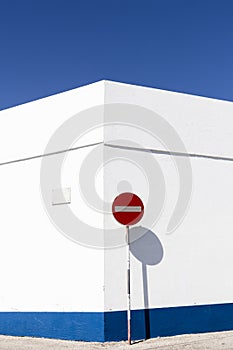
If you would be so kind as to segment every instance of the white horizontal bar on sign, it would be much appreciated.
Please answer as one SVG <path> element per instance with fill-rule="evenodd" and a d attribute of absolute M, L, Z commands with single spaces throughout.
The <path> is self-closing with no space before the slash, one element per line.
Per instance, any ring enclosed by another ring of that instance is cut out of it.
<path fill-rule="evenodd" d="M 141 206 L 115 206 L 115 212 L 141 212 L 142 209 Z"/>

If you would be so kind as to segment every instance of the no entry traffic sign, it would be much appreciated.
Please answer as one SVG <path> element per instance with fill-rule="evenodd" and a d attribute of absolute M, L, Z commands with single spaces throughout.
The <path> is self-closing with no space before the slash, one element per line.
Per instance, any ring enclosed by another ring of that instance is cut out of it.
<path fill-rule="evenodd" d="M 129 192 L 125 192 L 117 196 L 114 201 L 112 205 L 112 212 L 116 220 L 123 225 L 130 226 L 128 225 L 133 225 L 140 221 L 143 215 L 144 211 L 144 206 L 142 200 L 135 194 Z"/>
<path fill-rule="evenodd" d="M 130 233 L 129 226 L 138 223 L 142 217 L 144 212 L 144 206 L 142 200 L 135 194 L 129 192 L 125 192 L 117 196 L 113 202 L 112 207 L 112 212 L 115 219 L 121 224 L 126 226 L 126 237 L 128 250 L 127 257 L 127 284 L 128 306 L 127 310 L 128 332 L 128 343 L 131 344 L 131 307 L 130 284 L 130 237 L 129 238 Z"/>

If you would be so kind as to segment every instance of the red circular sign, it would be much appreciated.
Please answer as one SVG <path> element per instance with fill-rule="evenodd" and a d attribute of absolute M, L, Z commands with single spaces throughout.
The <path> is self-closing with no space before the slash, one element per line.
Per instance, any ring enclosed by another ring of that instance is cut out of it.
<path fill-rule="evenodd" d="M 144 206 L 142 201 L 138 196 L 134 194 L 129 192 L 125 192 L 117 196 L 113 202 L 112 207 L 112 212 L 116 220 L 123 225 L 133 225 L 140 221 L 143 215 L 144 211 Z"/>

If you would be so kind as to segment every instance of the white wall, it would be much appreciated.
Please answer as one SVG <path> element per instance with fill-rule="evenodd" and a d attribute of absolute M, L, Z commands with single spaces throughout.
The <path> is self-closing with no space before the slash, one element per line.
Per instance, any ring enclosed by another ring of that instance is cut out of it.
<path fill-rule="evenodd" d="M 1 281 L 0 300 L 0 311 L 102 311 L 104 303 L 103 287 L 104 283 L 104 273 L 103 269 L 104 259 L 103 251 L 86 247 L 67 239 L 51 221 L 46 212 L 42 198 L 40 184 L 41 158 L 29 160 L 0 166 L 0 192 L 1 196 L 0 207 L 1 216 L 0 227 L 0 277 Z M 102 82 L 9 109 L 1 112 L 0 131 L 0 163 L 25 157 L 43 154 L 46 146 L 51 136 L 60 125 L 75 114 L 87 108 L 103 103 L 104 90 Z M 83 160 L 93 147 L 70 152 L 66 157 L 62 174 L 62 186 L 71 188 L 71 202 L 68 206 L 87 220 L 90 216 L 90 210 L 80 199 L 79 185 L 77 175 Z M 78 140 L 75 145 L 82 145 L 103 140 L 101 129 L 94 131 Z M 52 205 L 52 190 L 56 187 L 48 173 L 49 184 L 47 189 L 49 201 L 48 205 Z M 53 155 L 48 157 L 48 161 L 55 161 L 62 155 Z M 65 206 L 50 207 L 59 214 Z M 102 225 L 98 215 L 93 223 Z M 58 144 L 54 152 L 60 149 Z"/>
<path fill-rule="evenodd" d="M 43 154 L 46 146 L 49 140 L 56 130 L 66 121 L 73 116 L 82 111 L 97 105 L 103 104 L 104 98 L 104 88 L 103 81 L 86 86 L 61 93 L 35 101 L 1 111 L 0 144 L 0 163 L 9 161 Z M 102 136 L 100 132 L 99 137 L 96 137 L 94 142 L 102 141 Z M 77 140 L 76 145 L 82 145 L 85 140 Z M 59 151 L 57 148 L 52 151 Z"/>
<path fill-rule="evenodd" d="M 216 155 L 229 155 L 233 143 L 232 118 L 233 113 L 232 102 L 224 101 L 179 93 L 156 89 L 105 81 L 105 103 L 124 103 L 138 105 L 149 109 L 160 115 L 173 126 L 182 139 L 189 153 L 200 153 Z M 144 140 L 146 147 L 150 147 L 151 139 Z M 111 136 L 105 135 L 105 142 Z"/>
<path fill-rule="evenodd" d="M 94 147 L 67 153 L 62 169 L 62 187 L 71 187 L 71 210 L 82 219 L 98 230 L 105 245 L 105 251 L 75 243 L 66 237 L 51 222 L 45 210 L 40 187 L 41 158 L 0 166 L 1 221 L 0 246 L 1 285 L 0 296 L 0 311 L 104 311 L 126 309 L 126 255 L 124 230 L 113 218 L 111 213 L 103 215 L 90 208 L 80 194 L 78 173 L 86 157 L 94 152 Z M 142 277 L 142 263 L 132 255 L 132 305 L 134 309 L 148 307 L 159 307 L 232 302 L 233 283 L 231 277 L 231 268 L 233 261 L 232 249 L 233 169 L 233 162 L 192 158 L 192 195 L 189 209 L 181 225 L 170 236 L 165 232 L 179 193 L 179 182 L 177 170 L 173 157 L 149 154 L 139 161 L 135 151 L 111 149 L 106 146 L 100 146 L 95 166 L 100 166 L 94 178 L 98 193 L 107 203 L 102 207 L 109 211 L 114 198 L 123 188 L 118 186 L 123 181 L 130 183 L 133 191 L 141 196 L 145 205 L 145 215 L 140 224 L 154 232 L 160 241 L 163 249 L 163 258 L 159 264 L 147 266 Z M 174 128 L 189 152 L 204 154 L 232 156 L 233 103 L 110 82 L 101 82 L 92 85 L 9 109 L 1 112 L 0 133 L 0 163 L 31 156 L 43 154 L 48 141 L 58 127 L 74 115 L 96 105 L 116 103 L 124 103 L 142 106 L 153 110 Z M 125 139 L 129 146 L 134 142 L 150 148 L 167 149 L 159 137 L 155 139 L 145 130 L 135 129 L 133 125 L 99 127 L 82 136 L 73 146 L 103 141 L 108 144 L 119 139 Z M 153 158 L 163 174 L 166 194 L 164 206 L 154 225 L 149 226 L 150 216 L 157 204 L 158 198 L 155 194 L 153 209 L 146 206 L 151 189 L 147 178 L 155 180 L 153 191 L 160 191 L 156 187 L 159 171 L 153 172 Z M 96 117 L 100 124 L 111 120 L 107 105 L 104 112 Z M 54 180 L 48 175 L 47 197 L 50 198 Z M 62 205 L 52 209 L 63 216 Z M 147 258 L 143 243 L 141 247 L 145 262 Z M 150 173 L 144 165 L 151 161 Z M 92 162 L 88 172 L 92 173 Z M 60 158 L 58 154 L 50 159 Z M 54 151 L 61 149 L 58 144 Z M 152 248 L 147 244 L 146 249 Z"/>
<path fill-rule="evenodd" d="M 142 263 L 132 255 L 132 308 L 145 308 L 144 293 L 148 287 L 148 294 L 145 298 L 149 308 L 159 307 L 206 304 L 232 302 L 233 283 L 231 276 L 233 260 L 232 249 L 233 238 L 232 234 L 233 228 L 233 184 L 232 180 L 233 168 L 233 162 L 227 161 L 191 158 L 193 190 L 189 209 L 181 225 L 170 236 L 165 232 L 177 198 L 179 190 L 178 173 L 172 157 L 161 155 L 149 155 L 155 158 L 159 164 L 164 176 L 166 187 L 166 199 L 162 214 L 155 225 L 149 227 L 158 237 L 163 247 L 163 259 L 159 264 L 152 266 L 147 266 L 147 280 L 143 287 Z M 184 143 L 188 152 L 202 154 L 232 156 L 233 142 L 233 104 L 206 98 L 117 83 L 105 82 L 105 103 L 126 103 L 142 106 L 153 110 L 172 125 Z M 105 250 L 105 310 L 126 310 L 126 248 L 122 247 L 114 250 Z M 139 171 L 137 165 L 132 164 L 129 171 L 122 161 L 112 162 L 111 169 L 105 172 L 105 193 L 110 202 L 117 194 L 117 183 L 114 184 L 113 177 L 116 182 L 123 179 L 132 184 L 132 190 L 141 196 L 145 205 L 145 212 L 150 209 L 147 205 L 148 188 L 147 178 L 153 178 L 153 174 L 143 173 L 135 178 L 135 173 Z M 105 142 L 109 143 L 120 135 L 130 146 L 130 140 L 149 148 L 167 149 L 164 144 L 139 130 L 134 128 L 132 120 L 132 127 L 122 126 L 118 128 L 110 127 L 105 129 Z M 106 227 L 116 228 L 120 226 L 110 216 L 105 220 Z M 125 157 L 129 159 L 134 151 L 127 150 Z M 116 156 L 118 151 L 119 157 L 123 156 L 123 150 L 114 150 Z M 139 225 L 146 226 L 146 220 L 142 219 Z M 122 239 L 124 239 L 124 228 L 122 227 Z M 105 122 L 108 117 L 105 111 Z M 154 197 L 155 205 L 158 198 Z M 154 176 L 158 176 L 155 169 Z"/>

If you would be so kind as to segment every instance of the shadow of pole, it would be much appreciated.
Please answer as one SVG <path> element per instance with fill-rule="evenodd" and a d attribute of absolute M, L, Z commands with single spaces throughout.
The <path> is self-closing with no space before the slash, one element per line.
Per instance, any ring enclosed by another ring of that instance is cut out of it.
<path fill-rule="evenodd" d="M 140 226 L 136 227 L 130 228 L 130 235 L 133 239 L 130 244 L 130 250 L 133 255 L 141 262 L 142 266 L 142 274 L 143 290 L 144 308 L 145 330 L 145 339 L 149 339 L 151 335 L 150 315 L 149 302 L 148 280 L 147 271 L 147 265 L 151 266 L 156 265 L 160 263 L 163 257 L 163 248 L 161 243 L 159 239 L 155 234 L 155 233 L 144 227 Z"/>
<path fill-rule="evenodd" d="M 150 323 L 149 304 L 148 292 L 147 273 L 147 269 L 146 265 L 142 263 L 142 270 L 143 284 L 144 302 L 144 308 L 145 326 L 145 339 L 149 339 L 150 337 Z"/>

